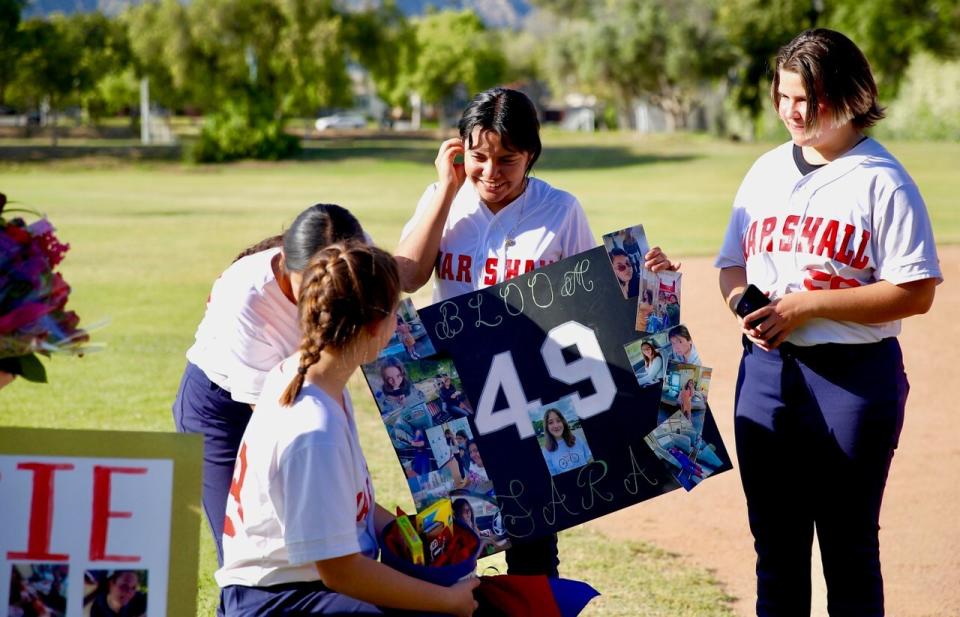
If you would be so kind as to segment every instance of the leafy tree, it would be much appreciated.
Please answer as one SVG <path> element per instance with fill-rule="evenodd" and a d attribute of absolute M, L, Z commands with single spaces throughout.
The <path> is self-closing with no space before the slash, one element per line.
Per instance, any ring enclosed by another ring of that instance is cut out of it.
<path fill-rule="evenodd" d="M 17 62 L 23 49 L 22 35 L 19 31 L 21 12 L 27 0 L 0 0 L 0 50 L 4 50 L 0 54 L 0 104 L 5 103 L 5 95 L 8 84 L 12 81 L 16 71 Z"/>
<path fill-rule="evenodd" d="M 369 71 L 379 96 L 390 105 L 401 106 L 406 105 L 409 93 L 405 89 L 408 85 L 402 81 L 408 67 L 415 65 L 417 50 L 416 31 L 393 2 L 389 0 L 377 8 L 348 14 L 344 23 L 345 44 L 351 57 Z"/>
<path fill-rule="evenodd" d="M 44 100 L 48 101 L 53 120 L 52 143 L 56 147 L 58 139 L 57 122 L 59 111 L 72 94 L 79 79 L 79 70 L 75 58 L 77 50 L 65 17 L 58 15 L 49 20 L 31 19 L 22 23 L 20 29 L 23 46 L 23 52 L 17 65 L 16 77 L 11 87 L 22 103 L 35 108 Z"/>
<path fill-rule="evenodd" d="M 610 0 L 595 7 L 590 20 L 569 20 L 555 41 L 550 56 L 554 72 L 567 78 L 566 88 L 573 86 L 611 101 L 616 105 L 621 126 L 633 126 L 632 106 L 637 99 L 644 98 L 663 109 L 675 128 L 685 128 L 686 120 L 700 98 L 703 86 L 725 74 L 731 58 L 730 49 L 722 35 L 714 28 L 715 10 L 711 0 Z"/>
<path fill-rule="evenodd" d="M 416 22 L 416 51 L 415 62 L 402 68 L 406 71 L 402 76 L 398 87 L 407 92 L 417 92 L 425 103 L 441 103 L 453 95 L 458 87 L 465 87 L 468 92 L 474 93 L 496 85 L 505 76 L 506 60 L 501 47 L 499 34 L 487 30 L 480 18 L 470 11 L 442 11 L 425 16 Z"/>
<path fill-rule="evenodd" d="M 131 52 L 126 29 L 122 23 L 99 12 L 77 13 L 65 18 L 63 24 L 66 29 L 69 43 L 74 49 L 74 84 L 71 102 L 79 103 L 88 117 L 95 121 L 106 113 L 106 103 L 102 97 L 99 83 L 105 79 L 115 82 L 115 76 L 123 73 L 131 61 Z"/>
<path fill-rule="evenodd" d="M 131 63 L 136 78 L 148 78 L 150 85 L 151 99 L 163 106 L 175 108 L 198 104 L 197 97 L 191 97 L 191 81 L 181 70 L 192 61 L 199 61 L 192 46 L 185 7 L 176 0 L 162 0 L 158 2 L 147 2 L 133 6 L 119 16 L 119 20 L 126 28 L 129 36 L 131 55 Z"/>

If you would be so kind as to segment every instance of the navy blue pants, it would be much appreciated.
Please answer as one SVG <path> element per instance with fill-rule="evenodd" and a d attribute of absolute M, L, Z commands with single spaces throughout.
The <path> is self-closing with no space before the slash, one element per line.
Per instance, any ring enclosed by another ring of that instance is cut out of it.
<path fill-rule="evenodd" d="M 505 552 L 505 557 L 508 568 L 508 573 L 512 575 L 543 575 L 555 578 L 559 576 L 558 569 L 559 563 L 557 534 L 553 533 L 543 537 L 532 540 L 522 540 L 512 539 L 510 548 Z"/>
<path fill-rule="evenodd" d="M 881 503 L 888 470 L 901 430 L 908 387 L 898 340 L 891 338 L 874 344 L 852 345 L 828 344 L 802 348 L 786 344 L 768 353 L 746 342 L 736 390 L 735 429 L 739 465 L 757 556 L 757 615 L 762 616 L 810 616 L 810 563 L 814 526 L 819 540 L 830 614 L 848 617 L 884 615 L 878 536 Z"/>
<path fill-rule="evenodd" d="M 304 582 L 262 587 L 229 586 L 222 589 L 221 601 L 226 617 L 271 617 L 279 615 L 337 615 L 413 617 L 430 615 L 439 617 L 439 614 L 385 609 L 330 590 L 320 582 L 310 583 Z"/>
<path fill-rule="evenodd" d="M 231 394 L 210 381 L 201 369 L 191 363 L 187 363 L 173 407 L 173 417 L 178 432 L 202 434 L 204 438 L 202 505 L 216 544 L 218 564 L 223 565 L 222 537 L 226 505 L 236 459 L 242 437 L 253 411 L 248 404 L 232 401 Z"/>

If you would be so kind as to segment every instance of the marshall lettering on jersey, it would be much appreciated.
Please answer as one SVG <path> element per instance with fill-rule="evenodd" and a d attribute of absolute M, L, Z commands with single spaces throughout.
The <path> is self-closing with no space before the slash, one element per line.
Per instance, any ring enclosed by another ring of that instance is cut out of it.
<path fill-rule="evenodd" d="M 870 230 L 860 229 L 851 224 L 821 217 L 801 217 L 797 215 L 789 215 L 781 218 L 775 216 L 751 221 L 743 242 L 743 255 L 745 260 L 759 252 L 801 252 L 826 257 L 860 270 L 870 267 L 870 258 L 867 252 L 871 236 Z"/>
<path fill-rule="evenodd" d="M 529 272 L 537 268 L 554 263 L 554 260 L 544 259 L 504 259 L 504 266 L 501 270 L 500 260 L 492 257 L 485 260 L 482 272 L 482 281 L 484 286 L 491 286 Z M 465 283 L 473 283 L 473 258 L 469 255 L 441 252 L 436 267 L 437 277 L 443 280 Z M 504 274 L 503 280 L 498 280 L 498 273 L 502 270 Z"/>

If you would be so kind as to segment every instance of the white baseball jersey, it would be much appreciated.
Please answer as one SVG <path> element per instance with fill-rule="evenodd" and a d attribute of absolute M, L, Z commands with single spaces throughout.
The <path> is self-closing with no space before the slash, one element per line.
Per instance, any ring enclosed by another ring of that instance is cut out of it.
<path fill-rule="evenodd" d="M 443 229 L 435 271 L 433 298 L 435 302 L 493 285 L 592 248 L 595 244 L 583 209 L 575 197 L 568 193 L 554 188 L 542 180 L 530 177 L 525 191 L 518 198 L 494 215 L 481 200 L 469 179 L 456 194 Z M 436 183 L 427 188 L 420 200 L 414 215 L 405 227 L 401 237 L 405 237 L 414 229 L 429 206 L 437 187 Z"/>
<path fill-rule="evenodd" d="M 344 390 L 345 410 L 318 387 L 306 383 L 292 407 L 281 407 L 277 401 L 298 368 L 299 353 L 278 366 L 267 378 L 261 400 L 252 416 L 241 443 L 227 505 L 223 540 L 224 566 L 214 574 L 219 585 L 267 586 L 284 583 L 320 580 L 315 561 L 359 553 L 376 560 L 378 549 L 374 525 L 374 492 L 359 440 L 348 393 Z"/>
<path fill-rule="evenodd" d="M 863 286 L 883 279 L 895 285 L 930 278 L 942 280 L 931 225 L 919 188 L 896 159 L 876 141 L 868 138 L 839 158 L 809 174 L 802 176 L 793 158 L 793 145 L 791 141 L 761 156 L 744 179 L 737 194 L 723 246 L 715 263 L 716 267 L 746 267 L 747 280 L 775 299 L 790 293 Z M 793 332 L 786 340 L 801 346 L 829 343 L 869 343 L 900 334 L 900 321 L 870 324 L 814 318 Z"/>
<path fill-rule="evenodd" d="M 232 264 L 214 284 L 208 300 L 205 315 L 197 329 L 194 344 L 187 352 L 187 359 L 202 370 L 211 381 L 231 393 L 232 400 L 256 405 L 267 373 L 281 361 L 297 350 L 301 339 L 297 308 L 281 291 L 271 266 L 271 261 L 281 250 L 276 248 L 249 255 Z"/>

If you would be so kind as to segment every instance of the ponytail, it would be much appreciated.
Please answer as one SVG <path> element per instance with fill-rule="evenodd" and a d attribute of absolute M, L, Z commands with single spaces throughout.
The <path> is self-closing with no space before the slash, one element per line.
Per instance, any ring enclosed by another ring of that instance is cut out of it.
<path fill-rule="evenodd" d="M 320 360 L 321 353 L 327 347 L 341 349 L 352 343 L 365 326 L 389 316 L 395 309 L 399 299 L 400 285 L 396 263 L 390 254 L 380 249 L 355 241 L 332 244 L 315 255 L 304 270 L 298 305 L 302 338 L 300 346 L 300 361 L 296 374 L 279 399 L 282 406 L 290 406 L 299 394 L 309 368 Z"/>
<path fill-rule="evenodd" d="M 319 250 L 339 241 L 363 241 L 365 237 L 363 229 L 355 217 L 346 209 L 338 205 L 318 203 L 308 208 L 298 215 L 284 234 L 269 237 L 247 248 L 235 258 L 234 262 L 249 255 L 273 248 L 283 247 L 286 271 L 301 272 L 307 265 L 311 257 Z"/>

